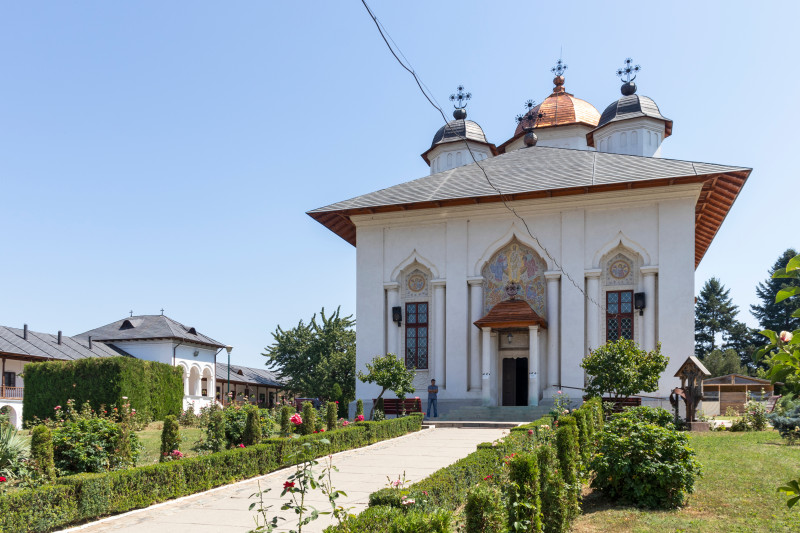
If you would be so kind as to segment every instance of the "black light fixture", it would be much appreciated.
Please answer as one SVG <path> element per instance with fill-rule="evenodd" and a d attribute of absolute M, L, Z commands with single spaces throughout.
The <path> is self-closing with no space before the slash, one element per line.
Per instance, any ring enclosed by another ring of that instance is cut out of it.
<path fill-rule="evenodd" d="M 645 292 L 639 292 L 634 294 L 634 308 L 639 311 L 639 315 L 642 316 L 643 314 L 643 310 L 646 306 L 645 299 Z"/>
<path fill-rule="evenodd" d="M 508 332 L 507 339 L 509 344 L 513 343 L 512 342 L 513 336 L 511 332 Z"/>
<path fill-rule="evenodd" d="M 399 306 L 395 306 L 393 307 L 392 308 L 392 320 L 396 323 L 398 327 L 400 327 L 402 322 L 402 308 Z"/>

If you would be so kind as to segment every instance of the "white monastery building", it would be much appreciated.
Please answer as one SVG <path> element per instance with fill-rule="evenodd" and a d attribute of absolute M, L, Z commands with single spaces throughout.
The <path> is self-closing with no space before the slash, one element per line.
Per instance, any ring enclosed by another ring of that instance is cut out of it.
<path fill-rule="evenodd" d="M 579 363 L 590 350 L 619 337 L 631 338 L 650 351 L 659 343 L 670 360 L 656 395 L 666 397 L 677 383 L 672 376 L 694 349 L 694 272 L 752 170 L 747 168 L 660 158 L 661 146 L 674 128 L 652 99 L 638 94 L 630 75 L 639 71 L 628 62 L 618 73 L 623 80 L 622 96 L 599 113 L 591 104 L 566 92 L 561 61 L 555 68 L 554 91 L 539 105 L 530 104 L 512 137 L 498 146 L 488 142 L 480 126 L 466 117 L 465 102 L 469 97 L 459 89 L 454 119 L 439 130 L 422 156 L 429 165 L 431 175 L 311 211 L 309 215 L 357 248 L 357 366 L 360 371 L 376 354 L 395 353 L 416 370 L 418 394 L 424 398 L 426 385 L 434 377 L 439 385 L 439 405 L 443 411 L 456 406 L 533 406 L 548 402 L 559 389 L 578 399 L 586 379 Z M 357 382 L 357 397 L 368 403 L 380 392 L 376 386 Z"/>

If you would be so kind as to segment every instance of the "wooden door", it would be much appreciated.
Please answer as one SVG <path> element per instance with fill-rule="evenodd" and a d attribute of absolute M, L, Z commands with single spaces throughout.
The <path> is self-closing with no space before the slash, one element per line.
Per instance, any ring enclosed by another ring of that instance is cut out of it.
<path fill-rule="evenodd" d="M 516 382 L 517 384 L 516 374 L 517 368 L 516 359 L 510 358 L 504 358 L 502 361 L 502 406 L 512 406 L 516 405 Z"/>

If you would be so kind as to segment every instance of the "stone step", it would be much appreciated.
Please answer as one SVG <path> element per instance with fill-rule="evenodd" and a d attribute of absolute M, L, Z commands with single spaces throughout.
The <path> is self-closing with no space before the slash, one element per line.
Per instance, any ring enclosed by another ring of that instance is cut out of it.
<path fill-rule="evenodd" d="M 423 422 L 423 427 L 432 428 L 459 428 L 482 429 L 510 429 L 519 425 L 519 422 L 485 421 L 461 420 L 444 420 L 434 419 Z"/>

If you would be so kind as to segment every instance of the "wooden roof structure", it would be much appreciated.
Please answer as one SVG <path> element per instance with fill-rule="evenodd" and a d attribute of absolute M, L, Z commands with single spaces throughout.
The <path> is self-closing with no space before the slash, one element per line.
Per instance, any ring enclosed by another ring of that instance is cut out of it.
<path fill-rule="evenodd" d="M 495 329 L 526 328 L 535 325 L 545 329 L 547 328 L 547 321 L 536 313 L 526 301 L 515 299 L 503 301 L 497 304 L 491 309 L 487 315 L 474 322 L 474 325 L 479 328 L 489 327 Z"/>

